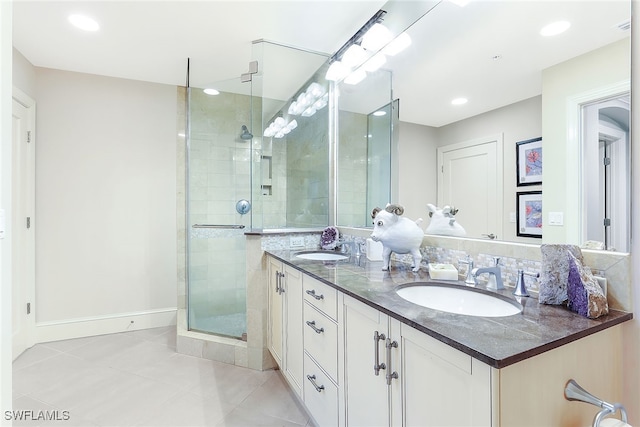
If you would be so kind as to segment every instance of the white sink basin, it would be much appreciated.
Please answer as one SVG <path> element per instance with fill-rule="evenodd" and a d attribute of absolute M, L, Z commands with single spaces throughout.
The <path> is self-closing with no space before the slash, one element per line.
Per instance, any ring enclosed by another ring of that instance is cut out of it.
<path fill-rule="evenodd" d="M 522 307 L 514 301 L 503 299 L 497 295 L 492 295 L 481 291 L 454 285 L 427 284 L 402 287 L 396 291 L 399 296 L 408 301 L 421 306 L 446 312 L 470 316 L 493 317 L 504 317 L 521 313 Z"/>
<path fill-rule="evenodd" d="M 350 257 L 345 255 L 333 252 L 321 251 L 312 251 L 308 252 L 302 252 L 295 255 L 298 258 L 309 260 L 328 261 L 335 261 L 348 259 Z"/>

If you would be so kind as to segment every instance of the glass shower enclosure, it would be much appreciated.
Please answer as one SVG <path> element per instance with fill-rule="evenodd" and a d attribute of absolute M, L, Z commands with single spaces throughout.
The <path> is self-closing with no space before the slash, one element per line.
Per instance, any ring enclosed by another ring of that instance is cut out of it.
<path fill-rule="evenodd" d="M 189 87 L 187 93 L 188 100 L 187 187 L 187 269 L 188 279 L 187 298 L 189 330 L 214 334 L 239 339 L 246 339 L 246 292 L 245 229 L 251 227 L 250 211 L 252 196 L 251 186 L 252 162 L 252 81 L 243 82 L 238 78 L 226 81 L 216 82 L 206 87 Z"/>

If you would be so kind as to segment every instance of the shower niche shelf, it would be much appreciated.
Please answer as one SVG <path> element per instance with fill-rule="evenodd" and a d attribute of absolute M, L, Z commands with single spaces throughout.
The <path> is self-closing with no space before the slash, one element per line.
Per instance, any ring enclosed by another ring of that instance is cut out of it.
<path fill-rule="evenodd" d="M 262 175 L 261 194 L 264 196 L 268 196 L 272 195 L 272 155 L 261 155 L 262 167 Z"/>

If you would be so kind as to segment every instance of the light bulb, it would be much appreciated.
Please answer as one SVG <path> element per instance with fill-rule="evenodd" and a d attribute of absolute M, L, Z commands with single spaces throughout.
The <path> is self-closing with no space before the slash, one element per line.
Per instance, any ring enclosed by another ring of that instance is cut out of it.
<path fill-rule="evenodd" d="M 361 69 L 356 70 L 344 79 L 344 83 L 352 85 L 355 85 L 359 83 L 366 78 L 366 73 L 364 69 L 360 68 Z"/>
<path fill-rule="evenodd" d="M 325 76 L 326 79 L 332 81 L 338 81 L 344 78 L 350 72 L 350 68 L 344 64 L 340 61 L 334 61 L 329 68 Z"/>
<path fill-rule="evenodd" d="M 361 45 L 364 48 L 371 51 L 377 51 L 391 41 L 393 37 L 391 32 L 382 24 L 376 23 L 367 31 L 363 37 Z"/>
<path fill-rule="evenodd" d="M 366 59 L 367 55 L 363 48 L 357 45 L 351 45 L 342 56 L 341 60 L 346 66 L 352 67 L 359 66 Z"/>

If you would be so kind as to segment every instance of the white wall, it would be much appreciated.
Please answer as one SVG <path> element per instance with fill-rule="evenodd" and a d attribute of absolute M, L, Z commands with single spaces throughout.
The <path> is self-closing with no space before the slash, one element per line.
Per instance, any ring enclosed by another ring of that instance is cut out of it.
<path fill-rule="evenodd" d="M 174 321 L 177 295 L 176 252 L 176 87 L 36 67 L 36 217 L 36 341 L 43 341 L 168 324 Z"/>
<path fill-rule="evenodd" d="M 623 366 L 625 374 L 624 393 L 625 399 L 624 404 L 628 411 L 630 424 L 635 425 L 640 425 L 640 370 L 637 363 L 640 359 L 640 300 L 640 219 L 640 159 L 640 132 L 636 131 L 640 128 L 640 55 L 638 55 L 640 43 L 640 29 L 636 26 L 632 31 L 632 45 L 635 49 L 632 59 L 632 106 L 631 110 L 632 118 L 631 130 L 632 142 L 632 187 L 633 191 L 632 198 L 632 246 L 631 250 L 633 271 L 632 278 L 634 305 L 634 319 L 624 325 L 624 340 L 625 344 Z M 633 0 L 632 7 L 632 21 L 636 23 L 640 22 L 640 0 Z"/>
<path fill-rule="evenodd" d="M 11 197 L 11 176 L 12 112 L 12 2 L 0 1 L 0 209 L 4 209 L 7 214 L 6 223 L 10 225 Z M 12 333 L 11 321 L 12 317 L 11 299 L 11 243 L 10 236 L 0 240 L 0 409 L 3 412 L 12 408 Z M 11 425 L 11 421 L 6 420 L 3 415 L 0 419 L 0 425 Z"/>
<path fill-rule="evenodd" d="M 578 138 L 571 138 L 572 132 L 568 130 L 570 114 L 567 107 L 568 100 L 589 91 L 628 80 L 630 67 L 629 58 L 630 47 L 628 38 L 617 42 L 546 69 L 542 71 L 543 97 L 543 155 L 544 159 L 543 182 L 562 182 L 566 184 L 546 187 L 543 196 L 543 219 L 545 223 L 543 237 L 544 243 L 579 243 L 581 234 L 580 222 L 570 220 L 581 215 L 579 191 L 579 177 Z M 564 226 L 546 226 L 548 212 L 564 212 Z M 577 146 L 568 147 L 573 140 Z"/>
<path fill-rule="evenodd" d="M 436 151 L 437 145 L 436 128 L 405 122 L 401 122 L 399 126 L 398 159 L 398 198 L 397 203 L 405 208 L 404 216 L 411 219 L 423 218 L 425 222 L 420 226 L 424 229 L 428 223 L 427 203 L 436 203 L 436 180 L 437 176 L 436 171 L 437 160 Z"/>
<path fill-rule="evenodd" d="M 436 147 L 463 142 L 498 134 L 503 134 L 503 224 L 498 235 L 501 240 L 539 243 L 537 239 L 516 237 L 516 224 L 509 222 L 509 213 L 516 211 L 516 191 L 540 190 L 541 186 L 516 187 L 516 142 L 542 136 L 541 113 L 541 97 L 537 96 L 514 104 L 438 128 L 434 128 L 402 122 L 400 126 L 400 165 L 399 180 L 400 204 L 405 205 L 405 214 L 410 218 L 423 217 L 428 225 L 426 203 L 436 204 L 437 159 Z"/>

